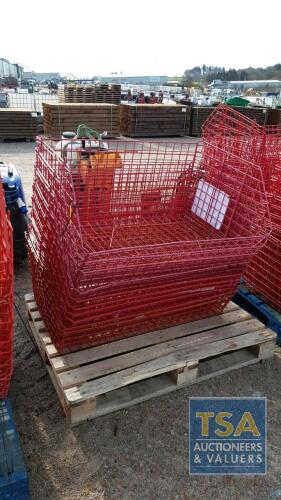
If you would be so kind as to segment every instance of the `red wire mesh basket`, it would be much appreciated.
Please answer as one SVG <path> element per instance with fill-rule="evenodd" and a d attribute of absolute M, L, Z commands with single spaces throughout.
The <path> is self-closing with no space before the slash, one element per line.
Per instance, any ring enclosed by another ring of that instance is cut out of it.
<path fill-rule="evenodd" d="M 0 399 L 4 399 L 7 395 L 10 383 L 12 372 L 12 363 L 13 349 L 12 345 L 13 335 L 13 259 L 12 236 L 12 228 L 6 212 L 2 183 L 0 181 Z"/>
<path fill-rule="evenodd" d="M 77 141 L 70 142 L 60 150 L 54 140 L 42 137 L 37 139 L 35 174 L 33 187 L 32 218 L 28 240 L 30 261 L 35 298 L 47 328 L 58 350 L 64 352 L 91 345 L 95 345 L 221 313 L 233 294 L 242 272 L 268 234 L 267 223 L 268 209 L 260 167 L 211 144 L 204 150 L 197 144 L 173 143 L 151 143 L 111 141 L 107 152 L 94 150 L 90 144 L 82 145 Z"/>
<path fill-rule="evenodd" d="M 268 198 L 271 221 L 273 229 L 265 245 L 247 267 L 245 273 L 245 279 L 247 284 L 251 291 L 258 294 L 274 308 L 281 312 L 281 271 L 280 267 L 281 257 L 281 127 L 267 127 L 265 141 L 265 159 L 263 169 L 265 173 L 266 187 L 268 194 Z"/>
<path fill-rule="evenodd" d="M 228 106 L 223 105 L 218 107 L 204 124 L 203 142 L 215 144 L 234 150 L 238 154 L 242 154 L 250 160 L 259 164 L 263 173 L 269 206 L 270 218 L 268 222 L 268 227 L 273 229 L 266 242 L 247 267 L 244 274 L 247 285 L 251 291 L 260 295 L 267 302 L 281 312 L 281 272 L 280 268 L 281 256 L 281 126 L 259 126 L 254 121 L 250 120 Z"/>

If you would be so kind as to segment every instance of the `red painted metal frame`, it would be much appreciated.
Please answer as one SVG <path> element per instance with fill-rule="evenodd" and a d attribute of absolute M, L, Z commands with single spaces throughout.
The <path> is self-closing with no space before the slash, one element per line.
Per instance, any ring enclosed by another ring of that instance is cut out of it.
<path fill-rule="evenodd" d="M 2 185 L 0 181 L 0 399 L 4 399 L 7 395 L 11 379 L 13 363 L 13 258 L 12 235 L 12 228 L 6 212 L 4 196 Z"/>
<path fill-rule="evenodd" d="M 34 292 L 43 319 L 58 350 L 65 352 L 122 338 L 221 313 L 233 294 L 242 272 L 268 234 L 268 209 L 260 167 L 209 143 L 203 150 L 198 144 L 182 143 L 145 143 L 130 141 L 110 141 L 108 153 L 89 152 L 73 143 L 59 151 L 54 150 L 56 140 L 40 137 L 37 141 L 32 207 L 32 222 L 29 232 L 28 242 Z"/>
<path fill-rule="evenodd" d="M 214 143 L 229 149 L 234 149 L 236 153 L 242 154 L 250 160 L 258 163 L 262 169 L 266 188 L 270 214 L 270 219 L 268 223 L 273 229 L 266 243 L 248 265 L 244 274 L 247 286 L 254 293 L 259 294 L 262 298 L 281 313 L 281 190 L 281 126 L 260 126 L 242 115 L 228 106 L 223 105 L 218 107 L 204 124 L 203 141 L 207 143 Z"/>

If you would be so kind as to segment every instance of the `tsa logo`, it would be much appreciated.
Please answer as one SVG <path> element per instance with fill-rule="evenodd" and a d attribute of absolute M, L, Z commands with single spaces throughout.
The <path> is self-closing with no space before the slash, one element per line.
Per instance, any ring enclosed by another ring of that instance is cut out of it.
<path fill-rule="evenodd" d="M 190 398 L 189 411 L 189 470 L 191 474 L 266 474 L 266 398 Z"/>

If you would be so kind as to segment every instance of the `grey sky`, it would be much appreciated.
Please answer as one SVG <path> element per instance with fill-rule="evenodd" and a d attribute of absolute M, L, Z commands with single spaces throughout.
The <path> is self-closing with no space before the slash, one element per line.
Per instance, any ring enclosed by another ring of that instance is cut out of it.
<path fill-rule="evenodd" d="M 121 71 L 126 75 L 154 74 L 181 75 L 185 69 L 204 64 L 231 67 L 266 66 L 281 62 L 280 41 L 280 24 L 281 4 L 280 0 L 269 0 L 259 3 L 253 0 L 213 1 L 148 1 L 108 0 L 58 1 L 50 0 L 44 3 L 33 0 L 15 0 L 1 4 L 1 57 L 24 64 L 26 69 L 40 72 L 57 71 L 64 75 L 71 73 L 79 77 L 107 74 Z"/>

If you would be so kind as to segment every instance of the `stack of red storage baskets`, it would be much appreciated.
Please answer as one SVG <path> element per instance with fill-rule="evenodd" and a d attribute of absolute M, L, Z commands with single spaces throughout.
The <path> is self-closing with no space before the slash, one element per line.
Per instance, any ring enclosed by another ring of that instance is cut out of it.
<path fill-rule="evenodd" d="M 59 151 L 53 139 L 40 137 L 37 141 L 35 175 L 33 187 L 32 216 L 28 240 L 30 260 L 35 298 L 44 321 L 53 341 L 60 352 L 66 352 L 115 340 L 221 313 L 234 293 L 241 274 L 266 237 L 268 210 L 261 171 L 258 166 L 211 143 L 205 145 L 204 149 L 197 144 L 183 143 L 150 143 L 115 141 L 110 143 L 108 152 L 97 152 L 76 141 L 70 141 Z"/>
<path fill-rule="evenodd" d="M 259 250 L 246 269 L 244 275 L 247 286 L 253 292 L 258 294 L 267 302 L 281 312 L 281 182 L 281 126 L 259 126 L 253 121 L 245 117 L 228 106 L 222 105 L 217 108 L 204 125 L 203 141 L 214 143 L 221 147 L 225 147 L 239 155 L 243 155 L 247 159 L 260 165 L 262 169 L 269 206 L 270 216 L 267 227 L 272 230 L 265 245 Z"/>
<path fill-rule="evenodd" d="M 6 212 L 4 195 L 1 181 L 0 183 L 0 399 L 4 399 L 7 395 L 10 383 L 12 372 L 12 360 L 13 348 L 12 344 L 13 336 L 13 258 L 12 235 L 12 228 Z"/>
<path fill-rule="evenodd" d="M 251 291 L 258 294 L 270 305 L 281 312 L 281 213 L 281 127 L 266 127 L 264 138 L 264 172 L 266 188 L 268 195 L 269 208 L 271 217 L 272 231 L 264 247 L 260 250 L 247 268 L 245 274 L 246 283 Z"/>

